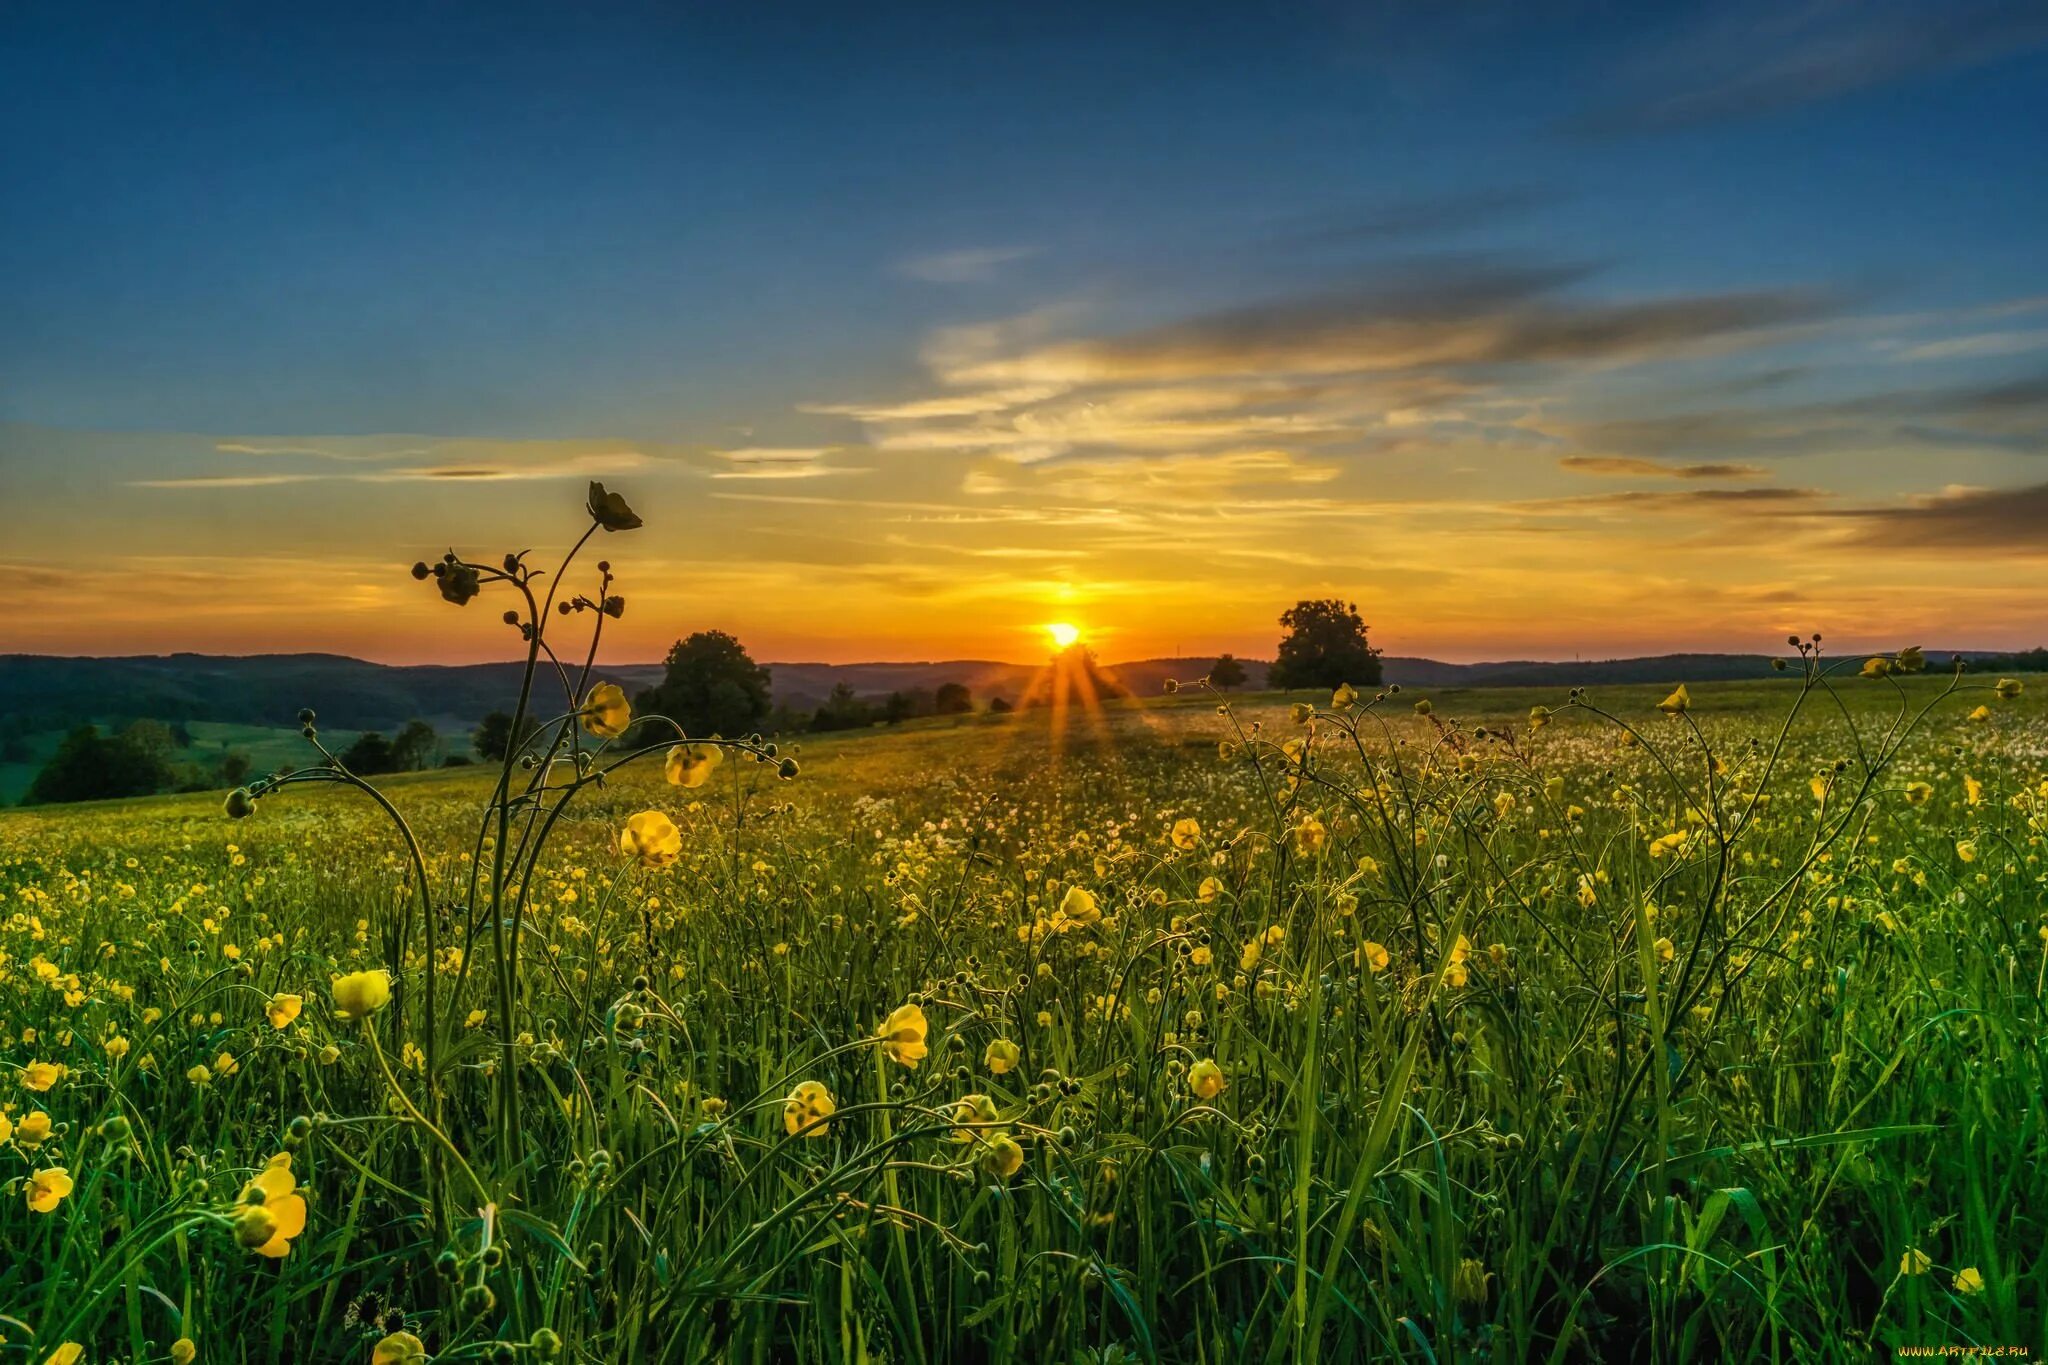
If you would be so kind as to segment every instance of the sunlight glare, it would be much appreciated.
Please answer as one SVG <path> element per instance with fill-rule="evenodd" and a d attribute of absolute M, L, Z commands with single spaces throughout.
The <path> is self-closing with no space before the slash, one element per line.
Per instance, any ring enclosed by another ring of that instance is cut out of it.
<path fill-rule="evenodd" d="M 1080 637 L 1080 631 L 1075 625 L 1063 622 L 1048 624 L 1046 630 L 1056 648 L 1064 650 L 1075 644 Z"/>

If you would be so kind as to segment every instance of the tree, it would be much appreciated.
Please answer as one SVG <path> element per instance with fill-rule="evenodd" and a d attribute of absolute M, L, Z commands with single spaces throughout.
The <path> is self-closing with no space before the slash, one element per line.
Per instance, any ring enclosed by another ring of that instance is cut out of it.
<path fill-rule="evenodd" d="M 19 716 L 10 715 L 0 718 L 0 763 L 26 763 L 31 761 L 32 755 L 24 724 Z"/>
<path fill-rule="evenodd" d="M 811 720 L 809 728 L 815 731 L 825 731 L 861 728 L 871 724 L 874 718 L 873 709 L 855 693 L 850 685 L 842 681 L 835 684 L 827 700 L 817 711 Z"/>
<path fill-rule="evenodd" d="M 1013 703 L 999 695 L 992 698 L 987 707 L 990 714 L 995 715 L 1011 713 L 1015 709 Z"/>
<path fill-rule="evenodd" d="M 172 754 L 177 745 L 172 729 L 161 721 L 142 717 L 132 722 L 121 732 L 120 739 L 156 763 L 168 768 Z"/>
<path fill-rule="evenodd" d="M 396 771 L 395 757 L 391 741 L 379 732 L 372 731 L 361 734 L 340 756 L 343 766 L 356 775 L 365 777 L 386 774 Z"/>
<path fill-rule="evenodd" d="M 1338 599 L 1301 600 L 1278 619 L 1287 633 L 1280 643 L 1268 675 L 1269 685 L 1284 690 L 1315 687 L 1332 688 L 1348 683 L 1356 686 L 1376 687 L 1382 679 L 1380 652 L 1368 645 L 1368 628 L 1353 605 Z"/>
<path fill-rule="evenodd" d="M 238 750 L 231 750 L 223 753 L 218 759 L 215 770 L 218 785 L 231 788 L 240 785 L 245 781 L 253 766 L 250 755 Z"/>
<path fill-rule="evenodd" d="M 487 762 L 502 762 L 512 747 L 512 714 L 499 710 L 493 710 L 485 715 L 471 735 L 472 746 L 479 758 Z M 519 744 L 522 748 L 538 727 L 537 721 L 529 715 L 522 724 Z"/>
<path fill-rule="evenodd" d="M 676 643 L 667 656 L 663 681 L 634 700 L 638 714 L 667 716 L 692 736 L 740 736 L 756 730 L 771 711 L 770 670 L 752 660 L 741 642 L 725 631 L 699 631 Z"/>
<path fill-rule="evenodd" d="M 1224 653 L 1217 658 L 1209 671 L 1208 678 L 1212 685 L 1226 692 L 1244 684 L 1248 678 L 1243 666 L 1231 653 Z"/>
<path fill-rule="evenodd" d="M 391 743 L 393 771 L 419 771 L 437 764 L 440 747 L 438 736 L 431 726 L 422 720 L 414 719 L 405 725 Z"/>
<path fill-rule="evenodd" d="M 958 682 L 946 682 L 938 687 L 934 696 L 934 712 L 939 715 L 970 714 L 974 709 L 971 691 L 965 684 Z"/>
<path fill-rule="evenodd" d="M 102 736 L 95 725 L 82 725 L 69 733 L 35 779 L 22 801 L 24 805 L 120 798 L 154 793 L 170 781 L 170 771 L 154 754 L 120 736 Z"/>

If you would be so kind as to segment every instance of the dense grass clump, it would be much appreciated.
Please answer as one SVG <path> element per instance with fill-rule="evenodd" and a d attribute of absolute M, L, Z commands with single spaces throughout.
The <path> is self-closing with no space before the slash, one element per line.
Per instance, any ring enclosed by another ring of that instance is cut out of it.
<path fill-rule="evenodd" d="M 1805 647 L 1780 680 L 1673 692 L 1217 699 L 1190 688 L 1160 704 L 958 720 L 808 746 L 801 773 L 773 746 L 649 737 L 563 669 L 565 704 L 535 766 L 362 784 L 325 760 L 229 800 L 167 799 L 0 818 L 0 1335 L 0 1359 L 277 1360 L 863 1361 L 1857 1359 L 1905 1345 L 2044 1345 L 2043 1000 L 2048 721 L 2035 692 L 1896 659 L 1834 675 Z M 452 602 L 473 590 L 460 568 L 437 574 Z"/>

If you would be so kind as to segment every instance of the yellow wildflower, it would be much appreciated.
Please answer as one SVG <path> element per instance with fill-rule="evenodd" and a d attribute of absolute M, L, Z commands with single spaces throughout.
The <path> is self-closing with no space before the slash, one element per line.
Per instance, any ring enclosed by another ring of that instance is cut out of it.
<path fill-rule="evenodd" d="M 51 1167 L 32 1173 L 24 1185 L 27 1206 L 34 1213 L 52 1213 L 62 1200 L 72 1193 L 75 1184 L 64 1167 Z"/>
<path fill-rule="evenodd" d="M 913 1069 L 930 1053 L 927 1045 L 928 1025 L 921 1008 L 913 1002 L 898 1007 L 886 1019 L 879 1032 L 885 1054 L 892 1060 Z"/>
<path fill-rule="evenodd" d="M 297 1193 L 296 1181 L 291 1171 L 291 1153 L 279 1153 L 270 1159 L 263 1170 L 245 1186 L 236 1223 L 236 1235 L 243 1245 L 262 1257 L 277 1259 L 289 1254 L 291 1240 L 304 1232 L 306 1221 L 306 1206 L 303 1196 Z"/>
<path fill-rule="evenodd" d="M 664 869 L 677 861 L 682 850 L 682 838 L 679 830 L 667 814 L 649 809 L 629 817 L 619 836 L 620 854 L 637 859 L 641 867 L 649 869 Z"/>
<path fill-rule="evenodd" d="M 597 738 L 609 740 L 623 735 L 631 723 L 631 707 L 624 691 L 616 684 L 605 682 L 594 686 L 587 695 L 579 714 L 579 719 L 583 729 Z"/>
<path fill-rule="evenodd" d="M 382 1008 L 390 1001 L 392 989 L 388 972 L 373 969 L 337 977 L 331 982 L 331 992 L 338 1018 L 345 1020 L 361 1019 Z"/>
<path fill-rule="evenodd" d="M 784 1104 L 784 1121 L 786 1133 L 793 1137 L 801 1132 L 805 1137 L 820 1138 L 826 1136 L 829 1125 L 827 1121 L 836 1110 L 836 1104 L 827 1088 L 818 1081 L 804 1081 L 797 1085 Z"/>
<path fill-rule="evenodd" d="M 689 788 L 702 787 L 723 761 L 723 746 L 704 743 L 686 743 L 672 746 L 666 756 L 664 766 L 665 778 L 669 784 Z"/>

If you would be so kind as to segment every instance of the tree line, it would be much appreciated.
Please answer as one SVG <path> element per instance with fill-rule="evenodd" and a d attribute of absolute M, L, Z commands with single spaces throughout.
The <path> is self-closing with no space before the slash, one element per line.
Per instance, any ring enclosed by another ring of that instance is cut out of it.
<path fill-rule="evenodd" d="M 770 669 L 754 661 L 740 641 L 727 632 L 710 629 L 677 641 L 665 657 L 663 679 L 634 698 L 635 715 L 667 717 L 693 736 L 846 731 L 925 717 L 973 714 L 978 706 L 969 686 L 958 681 L 864 697 L 842 682 L 815 708 L 798 709 L 773 702 Z M 248 755 L 232 750 L 205 762 L 182 756 L 192 744 L 183 724 L 142 719 L 109 733 L 90 723 L 71 729 L 32 783 L 22 804 L 125 798 L 178 790 L 209 790 L 242 782 L 252 769 Z M 1279 617 L 1284 632 L 1265 684 L 1279 690 L 1380 684 L 1380 652 L 1368 642 L 1368 629 L 1354 604 L 1325 599 L 1300 601 Z M 469 754 L 448 752 L 432 725 L 415 718 L 389 737 L 377 730 L 360 734 L 338 757 L 357 775 L 373 776 L 469 763 Z M 986 701 L 990 714 L 1052 703 L 1052 686 L 1081 679 L 1095 696 L 1127 695 L 1083 645 L 1063 651 L 1062 665 L 1014 703 L 998 695 Z M 467 736 L 475 758 L 494 763 L 531 738 L 539 723 L 530 718 L 515 737 L 511 714 L 493 710 Z M 1218 657 L 1207 674 L 1212 685 L 1229 692 L 1249 681 L 1243 663 L 1227 652 Z M 26 762 L 30 755 L 19 717 L 0 725 L 0 761 Z M 651 743 L 655 726 L 639 731 Z"/>

